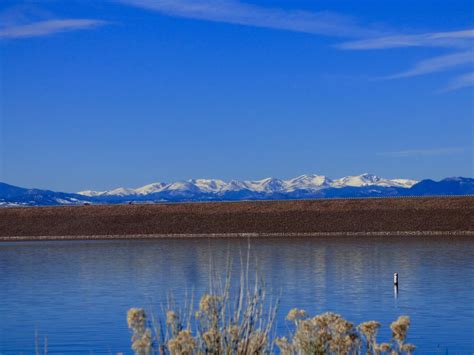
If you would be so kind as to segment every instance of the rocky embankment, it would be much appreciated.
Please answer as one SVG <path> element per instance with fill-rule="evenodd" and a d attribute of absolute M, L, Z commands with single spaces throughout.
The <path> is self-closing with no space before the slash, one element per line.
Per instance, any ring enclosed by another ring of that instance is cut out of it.
<path fill-rule="evenodd" d="M 474 197 L 436 197 L 432 198 L 402 198 L 284 201 L 201 203 L 124 205 L 100 205 L 57 207 L 0 208 L 0 240 L 95 239 L 108 239 L 176 237 L 196 236 L 209 237 L 287 236 L 380 235 L 466 235 L 474 236 Z"/>

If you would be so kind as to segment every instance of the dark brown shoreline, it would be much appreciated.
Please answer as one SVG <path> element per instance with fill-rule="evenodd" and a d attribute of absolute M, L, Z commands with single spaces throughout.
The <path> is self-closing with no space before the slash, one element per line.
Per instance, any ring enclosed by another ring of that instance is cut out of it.
<path fill-rule="evenodd" d="M 427 198 L 394 198 L 372 199 L 237 202 L 164 204 L 80 206 L 13 208 L 0 208 L 0 241 L 41 240 L 181 238 L 194 237 L 276 237 L 358 235 L 370 236 L 389 235 L 412 236 L 427 235 L 457 235 L 474 236 L 474 197 L 431 197 Z"/>

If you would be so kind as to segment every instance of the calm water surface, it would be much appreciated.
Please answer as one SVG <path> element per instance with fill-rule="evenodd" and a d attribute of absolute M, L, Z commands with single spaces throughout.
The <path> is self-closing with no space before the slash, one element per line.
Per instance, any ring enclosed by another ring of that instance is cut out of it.
<path fill-rule="evenodd" d="M 178 300 L 186 292 L 201 295 L 207 289 L 210 260 L 219 269 L 224 270 L 229 253 L 237 268 L 241 253 L 246 254 L 247 240 L 206 239 L 166 240 L 149 241 L 102 241 L 11 243 L 0 244 L 0 354 L 34 353 L 36 331 L 41 342 L 47 336 L 49 353 L 128 353 L 130 335 L 126 326 L 125 314 L 129 307 L 138 306 L 159 311 L 170 290 Z M 474 239 L 469 237 L 421 238 L 340 238 L 324 238 L 260 239 L 251 241 L 251 260 L 257 260 L 270 294 L 282 295 L 277 327 L 280 334 L 286 334 L 288 328 L 283 318 L 291 307 L 305 308 L 311 315 L 333 310 L 355 323 L 371 319 L 379 320 L 383 326 L 379 339 L 389 339 L 389 324 L 399 315 L 410 315 L 412 322 L 408 341 L 417 344 L 419 352 L 473 354 L 474 347 Z M 399 272 L 400 284 L 397 295 L 392 284 L 393 272 Z"/>

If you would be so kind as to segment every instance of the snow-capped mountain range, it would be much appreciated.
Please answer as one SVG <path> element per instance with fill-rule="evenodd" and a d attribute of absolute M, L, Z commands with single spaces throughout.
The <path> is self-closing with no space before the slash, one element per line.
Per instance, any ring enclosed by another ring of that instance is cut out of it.
<path fill-rule="evenodd" d="M 128 188 L 119 188 L 107 191 L 83 191 L 79 193 L 71 193 L 19 187 L 0 182 L 0 207 L 26 206 L 67 205 L 100 204 L 145 203 L 216 201 L 265 200 L 276 200 L 332 198 L 400 197 L 411 196 L 466 195 L 474 195 L 474 178 L 457 177 L 447 178 L 440 181 L 426 180 L 418 181 L 406 179 L 385 179 L 369 174 L 356 175 L 333 179 L 318 175 L 303 175 L 292 179 L 284 180 L 270 178 L 254 181 L 234 181 L 227 182 L 215 179 L 199 179 L 170 183 L 155 183 L 134 189 Z"/>
<path fill-rule="evenodd" d="M 251 181 L 241 181 L 233 180 L 229 182 L 217 179 L 193 179 L 181 182 L 165 183 L 160 182 L 154 183 L 137 188 L 126 188 L 122 187 L 111 190 L 103 191 L 92 191 L 90 190 L 78 192 L 79 195 L 91 197 L 97 197 L 114 196 L 118 197 L 133 196 L 144 196 L 152 194 L 165 193 L 194 193 L 215 194 L 222 195 L 231 192 L 237 192 L 244 191 L 269 194 L 278 193 L 289 193 L 301 190 L 312 192 L 330 188 L 361 187 L 385 187 L 408 188 L 412 187 L 418 181 L 407 179 L 385 179 L 371 174 L 365 173 L 361 175 L 349 176 L 337 179 L 331 179 L 325 176 L 313 174 L 302 175 L 291 179 L 285 180 L 273 178 Z"/>

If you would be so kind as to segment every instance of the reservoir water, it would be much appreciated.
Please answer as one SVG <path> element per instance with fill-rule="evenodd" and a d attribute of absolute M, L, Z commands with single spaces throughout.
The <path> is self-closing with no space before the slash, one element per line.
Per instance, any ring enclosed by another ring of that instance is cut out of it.
<path fill-rule="evenodd" d="M 210 264 L 217 270 L 225 270 L 228 258 L 232 260 L 238 278 L 241 255 L 247 254 L 248 240 L 219 238 L 213 239 L 192 238 L 183 240 L 171 239 L 123 241 L 83 241 L 0 243 L 0 354 L 35 353 L 35 340 L 42 344 L 47 337 L 48 353 L 100 354 L 129 353 L 130 334 L 126 324 L 126 311 L 131 307 L 142 307 L 159 313 L 170 292 L 176 300 L 193 293 L 199 298 L 208 287 Z M 400 315 L 408 315 L 411 319 L 408 341 L 417 345 L 417 352 L 446 354 L 450 353 L 473 354 L 474 347 L 474 239 L 469 237 L 334 237 L 324 238 L 250 239 L 250 266 L 252 271 L 257 265 L 266 283 L 267 294 L 281 297 L 277 325 L 277 335 L 287 335 L 288 325 L 284 319 L 289 309 L 296 307 L 305 309 L 311 315 L 333 310 L 355 324 L 368 320 L 377 320 L 383 323 L 378 339 L 386 341 L 390 338 L 389 324 Z M 393 272 L 399 275 L 398 291 L 393 286 Z"/>

